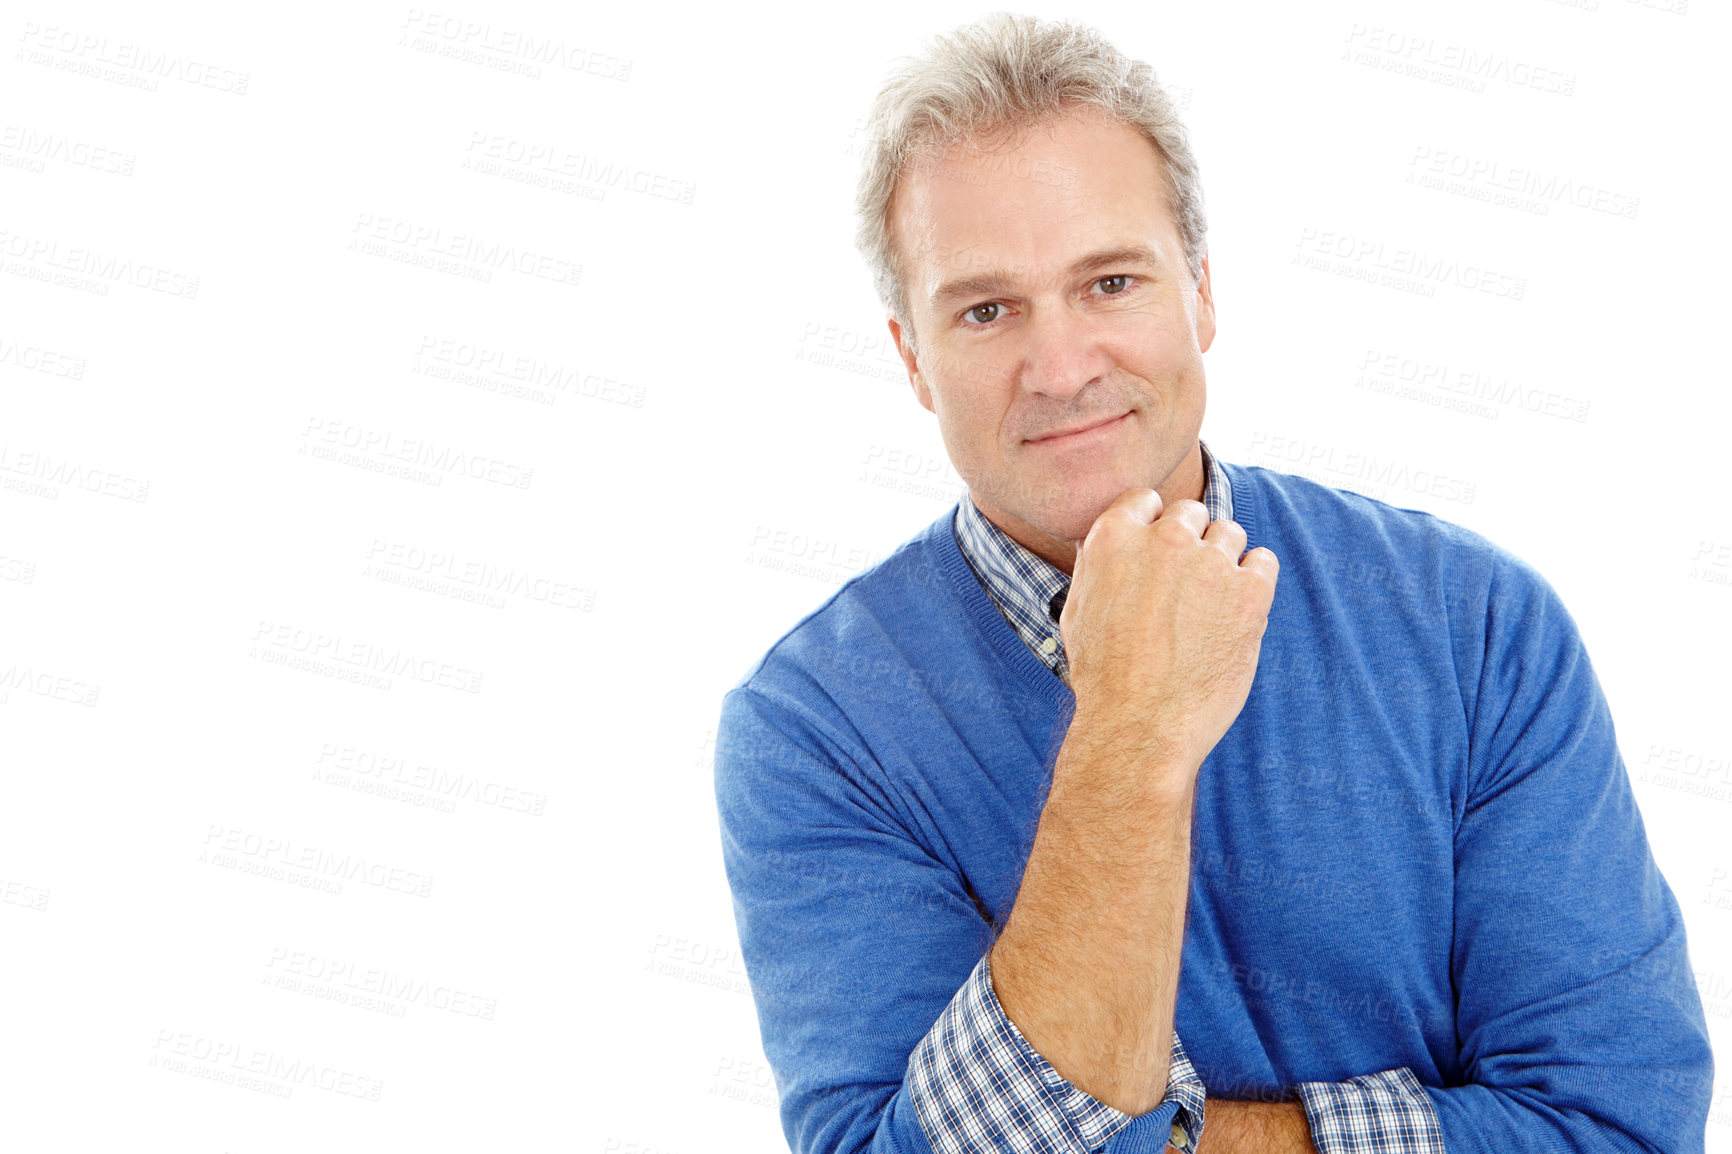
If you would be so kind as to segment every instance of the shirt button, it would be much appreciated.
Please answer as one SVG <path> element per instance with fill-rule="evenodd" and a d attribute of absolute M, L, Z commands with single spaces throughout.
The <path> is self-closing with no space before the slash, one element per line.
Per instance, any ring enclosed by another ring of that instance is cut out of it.
<path fill-rule="evenodd" d="M 1185 1149 L 1187 1144 L 1187 1137 L 1182 1127 L 1176 1123 L 1172 1126 L 1170 1138 L 1170 1145 L 1181 1150 Z"/>
<path fill-rule="evenodd" d="M 1050 655 L 1055 652 L 1058 646 L 1058 641 L 1054 637 L 1048 636 L 1041 644 L 1040 649 L 1043 654 Z"/>

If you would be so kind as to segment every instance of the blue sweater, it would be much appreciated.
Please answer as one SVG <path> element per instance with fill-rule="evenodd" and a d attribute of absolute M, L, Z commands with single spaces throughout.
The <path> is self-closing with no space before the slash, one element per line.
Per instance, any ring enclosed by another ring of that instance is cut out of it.
<path fill-rule="evenodd" d="M 1427 1090 L 1449 1151 L 1702 1150 L 1713 1066 L 1677 902 L 1652 860 L 1605 701 L 1570 614 L 1534 569 L 1478 535 L 1439 519 L 1258 467 L 1229 466 L 1237 522 L 1282 563 L 1257 672 L 1245 708 L 1197 774 L 1191 885 L 1174 1026 L 1210 1096 L 1275 1097 L 1294 1085 L 1408 1067 Z M 950 510 L 792 627 L 724 698 L 714 762 L 723 851 L 747 971 L 792 1150 L 929 1154 L 905 1081 L 909 1056 L 988 949 L 1012 908 L 1075 698 L 1004 621 L 957 549 Z"/>

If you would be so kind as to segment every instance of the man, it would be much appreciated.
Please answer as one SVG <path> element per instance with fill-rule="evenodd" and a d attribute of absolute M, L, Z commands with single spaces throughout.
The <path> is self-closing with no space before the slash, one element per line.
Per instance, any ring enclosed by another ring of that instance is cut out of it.
<path fill-rule="evenodd" d="M 725 698 L 715 756 L 726 872 L 787 1135 L 794 1151 L 1352 1151 L 1701 1150 L 1713 1067 L 1677 904 L 1653 863 L 1599 686 L 1569 615 L 1542 577 L 1510 553 L 1450 523 L 1269 470 L 1224 465 L 1199 440 L 1214 313 L 1195 160 L 1152 74 L 1085 29 L 996 16 L 941 40 L 880 93 L 860 188 L 860 235 L 918 401 L 933 413 L 969 497 L 793 627 Z"/>

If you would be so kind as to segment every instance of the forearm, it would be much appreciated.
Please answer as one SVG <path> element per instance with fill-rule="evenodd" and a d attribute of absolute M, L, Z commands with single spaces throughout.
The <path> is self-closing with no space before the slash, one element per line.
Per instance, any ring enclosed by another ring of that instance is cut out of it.
<path fill-rule="evenodd" d="M 1317 1154 L 1305 1112 L 1301 1104 L 1296 1102 L 1257 1102 L 1210 1098 L 1207 1107 L 1207 1124 L 1196 1154 Z"/>
<path fill-rule="evenodd" d="M 1153 1108 L 1165 1093 L 1188 890 L 1193 772 L 1138 766 L 1130 773 L 1104 733 L 1073 727 L 1054 769 L 1054 780 L 1011 915 L 991 954 L 992 981 L 1005 1014 L 1060 1074 L 1086 1093 L 1135 1117 Z"/>

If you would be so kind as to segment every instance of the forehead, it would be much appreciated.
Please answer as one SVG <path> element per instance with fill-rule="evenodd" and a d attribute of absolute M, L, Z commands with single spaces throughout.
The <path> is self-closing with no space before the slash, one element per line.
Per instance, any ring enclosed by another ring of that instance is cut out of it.
<path fill-rule="evenodd" d="M 891 234 L 907 277 L 911 307 L 935 307 L 941 286 L 983 273 L 1033 289 L 1057 282 L 1084 254 L 1143 246 L 1164 262 L 1183 264 L 1182 245 L 1169 209 L 1166 170 L 1153 144 L 1136 129 L 1088 107 L 1064 111 L 1011 134 L 1002 132 L 959 142 L 911 161 L 900 180 L 890 211 Z"/>

